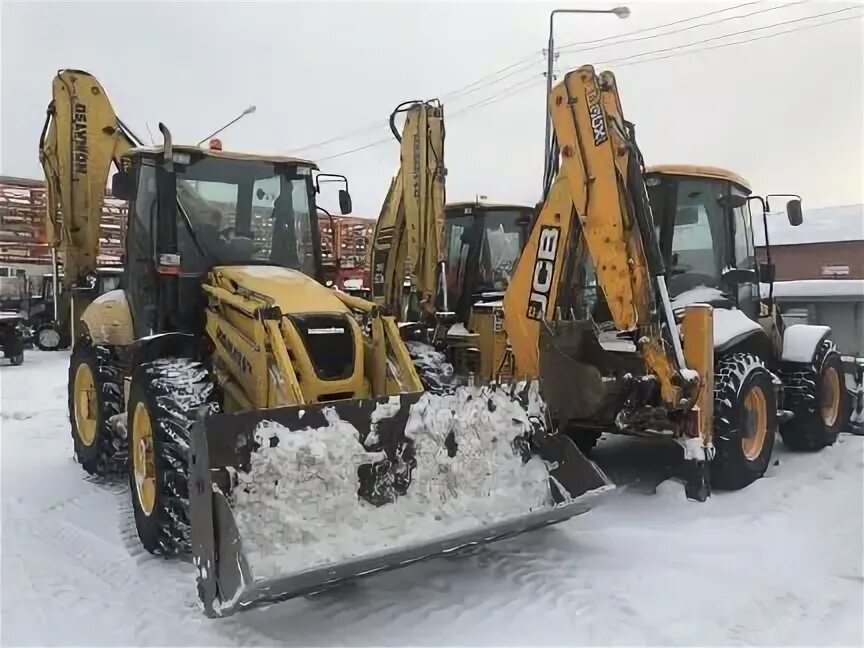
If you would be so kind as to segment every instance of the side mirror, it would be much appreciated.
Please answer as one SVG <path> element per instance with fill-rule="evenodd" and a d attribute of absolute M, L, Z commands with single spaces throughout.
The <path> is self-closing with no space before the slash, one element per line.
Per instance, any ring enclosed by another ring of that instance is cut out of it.
<path fill-rule="evenodd" d="M 129 200 L 132 195 L 132 180 L 129 173 L 122 171 L 117 171 L 112 177 L 111 192 L 113 196 L 122 200 Z"/>
<path fill-rule="evenodd" d="M 776 273 L 776 268 L 774 264 L 761 262 L 759 265 L 759 278 L 762 283 L 772 283 L 775 281 Z"/>
<path fill-rule="evenodd" d="M 346 189 L 340 189 L 338 194 L 340 210 L 343 215 L 352 213 L 352 202 L 351 197 L 349 193 Z"/>
<path fill-rule="evenodd" d="M 794 199 L 787 202 L 786 208 L 788 221 L 793 226 L 800 226 L 803 222 L 803 216 L 802 212 L 801 201 L 797 199 Z"/>

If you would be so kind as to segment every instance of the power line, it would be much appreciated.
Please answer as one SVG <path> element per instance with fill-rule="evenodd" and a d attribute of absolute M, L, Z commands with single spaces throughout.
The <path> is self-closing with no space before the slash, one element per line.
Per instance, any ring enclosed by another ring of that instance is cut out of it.
<path fill-rule="evenodd" d="M 509 86 L 495 95 L 490 96 L 457 110 L 446 117 L 451 120 L 466 112 L 492 103 L 496 103 L 510 97 L 515 96 L 526 90 L 538 85 L 542 78 L 533 77 L 524 79 Z M 333 155 L 317 158 L 316 161 L 320 162 L 341 157 L 371 148 L 388 142 L 395 141 L 391 134 L 389 136 L 375 140 L 371 142 Z"/>
<path fill-rule="evenodd" d="M 456 100 L 457 96 L 470 94 L 480 87 L 488 87 L 514 75 L 511 71 L 518 67 L 522 71 L 527 71 L 528 64 L 542 51 L 538 50 L 517 61 L 483 76 L 472 82 L 440 95 L 442 99 Z M 343 140 L 386 126 L 386 120 L 376 120 L 365 125 L 330 138 L 292 149 L 288 152 L 294 153 L 322 147 Z M 723 9 L 713 11 L 659 25 L 622 34 L 624 36 L 637 34 L 664 28 L 723 13 L 747 6 L 760 4 L 762 0 L 754 2 L 747 2 Z M 601 42 L 609 39 L 598 39 L 594 40 L 568 44 L 563 47 Z M 494 78 L 504 72 L 510 73 L 493 81 Z"/>
<path fill-rule="evenodd" d="M 752 38 L 690 50 L 668 54 L 661 56 L 629 62 L 625 62 L 616 67 L 623 67 L 679 57 L 686 55 L 700 53 L 722 48 L 749 44 L 754 42 L 809 29 L 820 28 L 836 23 L 852 20 L 860 19 L 864 14 L 841 18 L 814 24 L 804 25 L 774 33 Z M 450 115 L 450 119 L 470 111 L 505 100 L 533 87 L 535 82 L 540 79 L 527 78 L 509 86 L 502 91 L 496 94 L 459 109 Z M 388 137 L 333 155 L 318 159 L 319 162 L 340 157 L 371 148 L 386 142 L 392 141 L 392 137 Z M 624 58 L 631 59 L 673 49 L 680 49 L 717 39 L 707 39 L 678 47 L 644 53 Z M 847 11 L 858 7 L 848 7 L 844 9 L 808 17 L 807 19 L 812 19 Z M 745 30 L 741 32 L 728 34 L 723 37 L 728 37 L 751 32 L 756 30 Z M 594 65 L 604 65 L 625 59 L 617 59 L 610 61 L 602 61 Z M 768 27 L 774 27 L 801 21 L 802 19 L 776 24 Z"/>
<path fill-rule="evenodd" d="M 565 52 L 569 55 L 576 52 L 590 51 L 623 44 L 638 42 L 654 39 L 688 31 L 708 26 L 713 26 L 727 22 L 783 9 L 813 1 L 811 0 L 799 0 L 763 9 L 748 13 L 728 17 L 713 21 L 692 25 L 669 31 L 631 39 L 605 41 L 601 44 L 589 47 L 574 49 L 575 45 L 564 46 L 557 49 L 563 53 L 566 50 L 573 50 Z"/>
<path fill-rule="evenodd" d="M 765 0 L 759 0 L 752 2 L 747 2 L 723 9 L 717 10 L 702 14 L 646 28 L 636 30 L 619 35 L 617 38 L 653 31 L 655 30 L 673 26 L 694 20 L 730 11 L 752 5 L 760 4 Z M 576 41 L 565 44 L 560 49 L 564 49 L 582 45 L 590 45 L 592 44 L 606 42 L 609 38 L 601 38 L 585 41 Z"/>
<path fill-rule="evenodd" d="M 624 62 L 649 55 L 680 50 L 689 47 L 724 39 L 725 38 L 756 32 L 823 17 L 846 12 L 860 7 L 854 6 L 828 12 L 794 19 L 786 21 L 735 32 L 731 32 L 723 35 L 695 41 L 671 47 L 658 49 L 600 62 L 595 65 L 609 65 Z"/>
<path fill-rule="evenodd" d="M 832 24 L 852 20 L 860 20 L 864 14 L 858 15 L 835 19 L 815 24 L 807 25 L 757 37 L 728 43 L 724 43 L 708 47 L 685 51 L 622 64 L 616 67 L 623 67 L 637 65 L 643 63 L 668 59 L 691 54 L 695 54 L 732 46 L 743 45 L 762 40 L 770 39 L 779 36 L 815 28 L 823 27 Z M 603 65 L 607 62 L 602 62 L 597 65 Z"/>

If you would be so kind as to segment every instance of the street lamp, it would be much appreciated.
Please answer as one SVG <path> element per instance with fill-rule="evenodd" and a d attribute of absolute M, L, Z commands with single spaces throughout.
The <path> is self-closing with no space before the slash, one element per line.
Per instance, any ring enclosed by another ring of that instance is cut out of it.
<path fill-rule="evenodd" d="M 551 118 L 547 104 L 548 98 L 551 93 L 553 76 L 554 56 L 554 41 L 553 34 L 554 18 L 557 13 L 588 14 L 613 14 L 622 19 L 626 19 L 630 14 L 630 10 L 626 5 L 609 9 L 556 9 L 550 13 L 548 46 L 547 55 L 546 94 L 546 100 L 544 100 L 545 114 L 545 146 L 544 169 L 544 181 L 543 186 L 545 191 L 547 176 L 550 170 L 551 140 Z"/>
<path fill-rule="evenodd" d="M 247 115 L 256 112 L 256 106 L 252 105 L 243 110 L 241 114 L 198 142 L 195 146 L 200 146 L 204 142 L 221 132 Z"/>

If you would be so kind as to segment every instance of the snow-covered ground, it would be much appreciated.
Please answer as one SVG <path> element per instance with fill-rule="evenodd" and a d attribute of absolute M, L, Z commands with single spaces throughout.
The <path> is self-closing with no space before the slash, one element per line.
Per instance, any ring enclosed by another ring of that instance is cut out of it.
<path fill-rule="evenodd" d="M 765 479 L 740 492 L 716 494 L 704 504 L 687 501 L 676 477 L 680 448 L 622 439 L 600 442 L 597 460 L 622 487 L 595 510 L 555 527 L 484 547 L 468 556 L 435 560 L 369 578 L 343 589 L 217 620 L 205 619 L 198 608 L 193 567 L 188 563 L 153 558 L 139 550 L 129 518 L 125 488 L 87 481 L 73 460 L 66 416 L 65 384 L 68 355 L 28 351 L 23 367 L 0 366 L 2 481 L 2 645 L 158 645 L 162 646 L 287 645 L 719 645 L 744 644 L 861 646 L 864 642 L 862 546 L 864 507 L 864 438 L 843 434 L 836 445 L 816 455 L 792 454 L 778 440 L 775 460 Z"/>

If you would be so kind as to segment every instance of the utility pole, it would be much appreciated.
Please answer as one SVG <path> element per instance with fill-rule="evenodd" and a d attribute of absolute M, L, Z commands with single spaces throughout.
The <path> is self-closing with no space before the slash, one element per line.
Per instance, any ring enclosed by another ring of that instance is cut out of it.
<path fill-rule="evenodd" d="M 554 72 L 554 40 L 553 31 L 555 15 L 561 13 L 584 14 L 613 14 L 622 19 L 626 19 L 630 14 L 630 9 L 624 5 L 610 9 L 557 9 L 550 12 L 547 58 L 546 87 L 546 97 L 544 101 L 545 125 L 544 171 L 543 180 L 543 188 L 544 192 L 551 169 L 551 163 L 550 159 L 552 139 L 551 132 L 551 119 L 547 103 L 552 87 Z"/>

